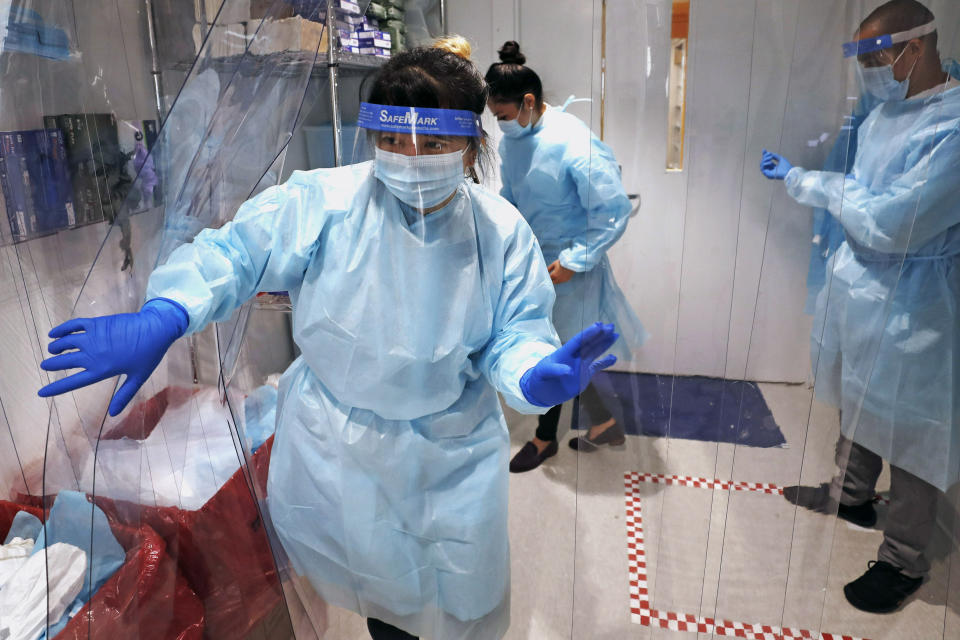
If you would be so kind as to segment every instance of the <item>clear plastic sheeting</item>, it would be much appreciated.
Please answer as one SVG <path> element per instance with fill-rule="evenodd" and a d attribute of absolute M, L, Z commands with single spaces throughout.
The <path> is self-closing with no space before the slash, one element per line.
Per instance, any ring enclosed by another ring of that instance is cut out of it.
<path fill-rule="evenodd" d="M 557 6 L 550 2 L 450 4 L 449 29 L 469 37 L 481 67 L 494 62 L 505 41 L 516 40 L 543 83 L 545 101 L 558 104 L 570 93 L 593 100 L 569 108 L 613 149 L 627 194 L 639 194 L 642 205 L 617 242 L 606 248 L 612 275 L 651 337 L 593 385 L 598 390 L 563 412 L 557 446 L 535 471 L 511 476 L 514 554 L 524 558 L 514 583 L 514 637 L 757 637 L 949 638 L 956 635 L 957 489 L 953 370 L 953 252 L 956 182 L 935 177 L 958 166 L 950 145 L 957 132 L 949 104 L 960 19 L 955 4 L 931 0 L 943 67 L 917 62 L 917 50 L 905 52 L 888 92 L 906 76 L 934 92 L 885 107 L 881 119 L 876 96 L 865 95 L 855 59 L 844 58 L 844 46 L 881 1 L 791 2 L 649 0 Z M 877 559 L 873 580 L 897 574 L 898 585 L 910 591 L 924 575 L 923 585 L 889 616 L 863 611 L 875 607 L 859 579 Z M 759 172 L 763 149 L 781 154 L 798 169 L 773 182 Z M 511 414 L 513 452 L 519 455 L 544 424 Z M 896 33 L 928 22 L 915 5 L 913 16 L 891 18 Z M 582 217 L 579 239 L 599 249 L 594 228 Z M 581 147 L 587 137 L 571 126 L 563 144 Z M 607 178 L 603 160 L 593 158 L 592 182 Z M 588 299 L 578 300 L 584 322 L 597 318 Z M 538 192 L 549 208 L 563 187 Z M 501 157 L 504 173 L 528 156 Z M 533 168 L 532 181 L 557 168 L 552 164 Z M 535 216 L 538 202 L 519 209 Z"/>
<path fill-rule="evenodd" d="M 960 637 L 960 469 L 957 462 L 957 226 L 960 221 L 960 7 L 950 0 L 897 0 L 887 14 L 864 24 L 882 0 L 634 0 L 627 2 L 412 0 L 181 0 L 0 3 L 0 629 L 0 638 L 366 639 L 371 617 L 424 638 L 673 638 L 682 637 L 928 639 Z M 69 374 L 42 371 L 51 329 L 72 318 L 134 312 L 157 295 L 184 307 L 189 325 L 121 414 L 107 415 L 117 378 L 45 400 L 36 390 Z M 422 97 L 415 73 L 385 90 L 370 79 L 404 45 L 429 44 L 443 26 L 468 38 L 479 74 L 519 47 L 543 84 L 543 110 L 512 127 L 452 66 Z M 534 365 L 595 321 L 617 325 L 616 363 L 573 400 L 549 409 L 534 402 L 521 381 Z M 538 438 L 550 447 L 532 472 L 509 474 L 510 457 Z M 930 23 L 923 4 L 934 16 L 937 32 L 896 44 L 892 36 Z M 853 55 L 847 43 L 862 39 L 894 45 Z"/>
<path fill-rule="evenodd" d="M 294 358 L 287 315 L 246 307 L 210 330 L 177 343 L 121 416 L 109 418 L 105 411 L 117 381 L 104 382 L 47 401 L 37 397 L 37 389 L 57 376 L 40 372 L 50 329 L 70 318 L 134 311 L 143 303 L 148 274 L 173 250 L 204 228 L 222 226 L 247 199 L 284 178 L 284 157 L 296 130 L 328 89 L 327 39 L 322 2 L 162 2 L 16 3 L 11 11 L 0 61 L 0 128 L 5 132 L 2 265 L 4 360 L 7 371 L 0 379 L 2 532 L 22 530 L 26 515 L 42 521 L 42 538 L 57 521 L 74 532 L 63 544 L 75 547 L 87 569 L 79 591 L 55 610 L 54 596 L 70 585 L 49 582 L 42 623 L 47 637 L 201 638 L 286 637 L 322 637 L 326 630 L 325 604 L 313 600 L 310 617 L 295 595 L 289 609 L 283 586 L 291 584 L 271 545 L 262 511 L 276 408 L 276 377 Z M 345 74 L 382 64 L 372 56 L 357 60 Z M 241 349 L 247 325 L 266 335 Z M 47 563 L 61 563 L 49 544 L 41 550 Z M 38 46 L 26 46 L 28 29 Z"/>
<path fill-rule="evenodd" d="M 951 602 L 957 563 L 956 439 L 955 322 L 950 317 L 955 292 L 952 241 L 957 222 L 955 179 L 944 177 L 958 166 L 956 102 L 956 66 L 948 60 L 959 52 L 957 7 L 944 2 L 925 2 L 937 17 L 942 70 L 920 61 L 910 80 L 930 92 L 882 106 L 857 83 L 856 58 L 844 59 L 842 48 L 880 2 L 745 2 L 690 2 L 609 3 L 595 24 L 605 42 L 602 114 L 592 111 L 624 166 L 624 181 L 643 195 L 643 207 L 620 244 L 611 251 L 613 268 L 653 337 L 637 352 L 635 363 L 597 383 L 616 428 L 626 430 L 626 448 L 616 449 L 583 397 L 574 421 L 599 443 L 596 452 L 577 456 L 576 550 L 572 637 L 674 637 L 679 632 L 756 637 L 950 638 L 957 633 L 955 603 Z M 667 122 L 682 129 L 683 170 L 665 173 L 662 131 Z M 686 52 L 681 118 L 672 117 L 678 39 Z M 764 148 L 782 155 L 784 182 L 769 180 L 758 170 Z M 619 600 L 598 599 L 614 574 L 623 586 Z M 886 601 L 894 588 L 918 589 L 904 604 Z M 616 529 L 625 550 L 619 557 L 609 550 Z M 862 610 L 872 607 L 898 609 L 888 617 Z M 619 54 L 628 49 L 642 52 L 639 60 Z"/>

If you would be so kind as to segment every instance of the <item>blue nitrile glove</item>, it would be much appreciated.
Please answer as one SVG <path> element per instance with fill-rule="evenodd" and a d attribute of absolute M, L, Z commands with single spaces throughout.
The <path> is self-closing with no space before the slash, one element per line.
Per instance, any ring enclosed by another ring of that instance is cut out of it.
<path fill-rule="evenodd" d="M 173 342 L 184 334 L 189 324 L 189 315 L 180 304 L 165 298 L 156 298 L 146 302 L 139 312 L 88 318 L 74 318 L 49 331 L 49 337 L 56 339 L 47 347 L 50 354 L 61 354 L 44 360 L 40 368 L 49 371 L 80 369 L 84 370 L 46 385 L 37 394 L 42 397 L 58 395 L 122 374 L 127 377 L 111 400 L 108 411 L 112 417 L 118 415 L 156 368 Z"/>
<path fill-rule="evenodd" d="M 544 358 L 522 376 L 520 383 L 521 391 L 528 402 L 539 407 L 554 407 L 576 396 L 586 388 L 595 373 L 612 365 L 617 361 L 613 354 L 596 361 L 601 354 L 609 349 L 619 336 L 615 331 L 614 325 L 605 325 L 598 322 L 579 333 L 553 353 Z"/>
<path fill-rule="evenodd" d="M 782 155 L 770 152 L 765 149 L 762 152 L 760 168 L 763 175 L 770 179 L 784 180 L 787 174 L 794 166 Z"/>

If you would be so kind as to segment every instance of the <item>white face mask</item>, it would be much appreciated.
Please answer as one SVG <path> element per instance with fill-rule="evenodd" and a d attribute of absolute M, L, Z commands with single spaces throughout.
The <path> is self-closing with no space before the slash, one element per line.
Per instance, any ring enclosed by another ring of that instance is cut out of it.
<path fill-rule="evenodd" d="M 909 84 L 910 78 L 919 58 L 915 62 L 907 76 L 903 81 L 896 81 L 894 74 L 893 67 L 905 53 L 906 47 L 892 64 L 878 67 L 864 67 L 858 64 L 858 78 L 861 91 L 869 94 L 882 101 L 901 101 L 905 99 L 909 91 Z"/>
<path fill-rule="evenodd" d="M 532 132 L 534 123 L 533 114 L 533 109 L 531 106 L 530 111 L 530 117 L 526 126 L 519 125 L 519 117 L 511 120 L 498 120 L 498 125 L 505 137 L 514 138 L 520 138 Z"/>
<path fill-rule="evenodd" d="M 386 151 L 376 147 L 375 152 L 374 174 L 399 200 L 417 209 L 427 209 L 435 207 L 451 196 L 465 178 L 463 164 L 464 150 L 443 154 L 410 156 Z"/>

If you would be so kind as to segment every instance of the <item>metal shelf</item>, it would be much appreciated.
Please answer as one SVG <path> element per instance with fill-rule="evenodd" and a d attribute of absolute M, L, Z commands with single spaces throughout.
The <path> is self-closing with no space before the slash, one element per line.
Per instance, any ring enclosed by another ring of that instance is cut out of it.
<path fill-rule="evenodd" d="M 238 72 L 245 76 L 257 76 L 266 73 L 283 77 L 302 76 L 304 65 L 312 66 L 311 75 L 327 77 L 329 56 L 326 52 L 316 53 L 308 51 L 294 52 L 285 51 L 266 55 L 240 54 L 228 57 L 214 58 L 202 61 L 186 61 L 175 63 L 172 68 L 178 71 L 190 71 L 196 63 L 223 73 L 231 73 Z M 336 55 L 337 67 L 341 73 L 356 74 L 364 74 L 383 65 L 387 60 L 381 57 L 341 52 Z"/>

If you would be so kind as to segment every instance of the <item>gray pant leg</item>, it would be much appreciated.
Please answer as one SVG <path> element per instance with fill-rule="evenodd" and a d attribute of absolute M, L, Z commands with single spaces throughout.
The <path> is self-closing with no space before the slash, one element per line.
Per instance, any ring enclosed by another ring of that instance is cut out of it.
<path fill-rule="evenodd" d="M 878 551 L 878 559 L 898 567 L 909 577 L 923 577 L 929 572 L 930 564 L 924 553 L 932 537 L 936 524 L 938 489 L 910 473 L 891 464 L 891 500 L 884 530 L 884 539 Z"/>
<path fill-rule="evenodd" d="M 833 478 L 831 489 L 831 495 L 835 497 L 839 496 L 840 503 L 849 506 L 858 505 L 874 499 L 876 483 L 882 469 L 882 458 L 841 435 L 836 446 L 836 464 L 840 470 L 845 470 L 844 474 L 839 474 Z"/>

